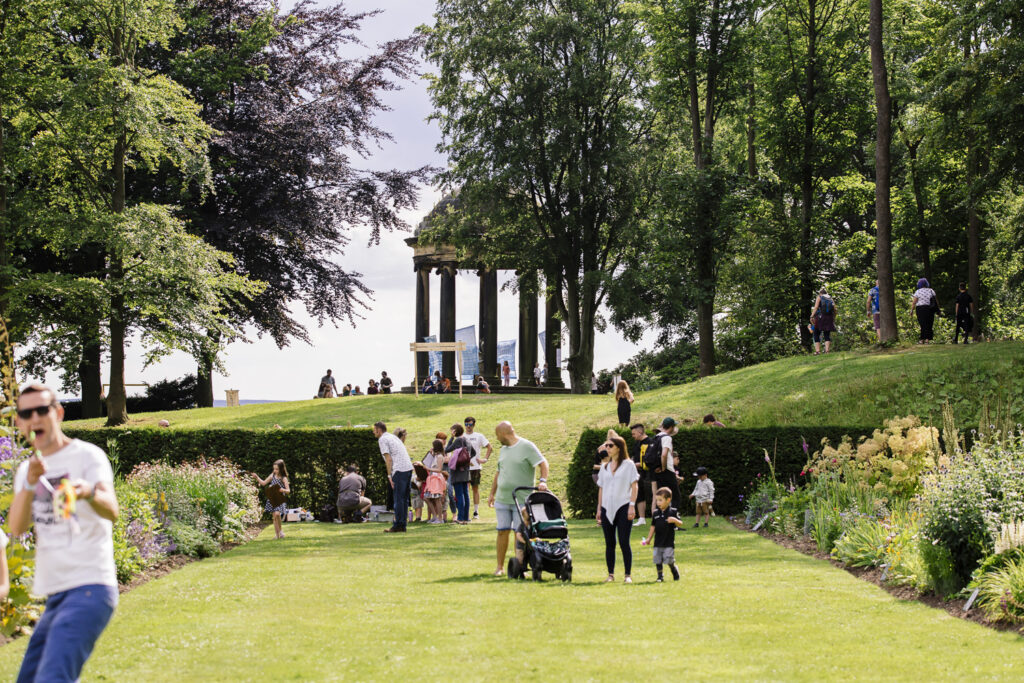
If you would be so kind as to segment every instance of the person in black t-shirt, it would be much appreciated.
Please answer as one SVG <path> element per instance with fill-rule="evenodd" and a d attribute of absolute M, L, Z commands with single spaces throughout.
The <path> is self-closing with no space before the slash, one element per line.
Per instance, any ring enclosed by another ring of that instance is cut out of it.
<path fill-rule="evenodd" d="M 646 434 L 644 425 L 639 423 L 631 426 L 631 432 L 634 441 L 631 456 L 641 477 L 638 483 L 638 494 L 636 506 L 638 514 L 638 518 L 632 526 L 641 526 L 646 524 L 645 514 L 648 501 L 652 500 L 651 477 L 644 462 L 644 456 L 648 447 L 654 443 L 654 439 Z"/>
<path fill-rule="evenodd" d="M 653 558 L 657 571 L 657 582 L 663 582 L 663 564 L 668 563 L 674 580 L 679 580 L 679 573 L 675 561 L 674 549 L 675 533 L 676 528 L 682 528 L 683 524 L 679 516 L 677 509 L 671 506 L 672 491 L 666 487 L 661 487 L 656 493 L 655 500 L 656 504 L 652 517 L 652 524 L 647 538 L 642 541 L 642 545 L 650 545 L 653 536 L 654 541 Z"/>
<path fill-rule="evenodd" d="M 961 282 L 959 285 L 959 292 L 955 299 L 956 329 L 954 335 L 954 344 L 958 343 L 959 335 L 962 329 L 965 344 L 970 343 L 970 338 L 973 328 L 974 300 L 967 291 L 966 283 Z"/>

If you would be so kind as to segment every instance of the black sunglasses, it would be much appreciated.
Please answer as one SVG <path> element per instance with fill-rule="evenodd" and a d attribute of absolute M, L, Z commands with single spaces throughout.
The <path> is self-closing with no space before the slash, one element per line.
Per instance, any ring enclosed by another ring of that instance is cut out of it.
<path fill-rule="evenodd" d="M 475 426 L 475 422 L 471 421 L 467 421 L 463 424 L 466 426 Z"/>
<path fill-rule="evenodd" d="M 48 414 L 54 406 L 52 403 L 48 405 L 40 406 L 34 408 L 20 409 L 16 411 L 18 416 L 22 419 L 27 420 L 31 418 L 33 414 L 43 417 Z"/>

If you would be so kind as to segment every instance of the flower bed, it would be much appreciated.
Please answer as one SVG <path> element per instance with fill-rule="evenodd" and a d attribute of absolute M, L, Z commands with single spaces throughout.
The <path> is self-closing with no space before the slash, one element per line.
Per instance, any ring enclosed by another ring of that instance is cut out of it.
<path fill-rule="evenodd" d="M 837 446 L 826 441 L 809 458 L 801 476 L 784 483 L 777 481 L 770 466 L 753 482 L 747 498 L 746 524 L 760 521 L 765 532 L 814 544 L 815 549 L 848 567 L 879 571 L 878 582 L 947 600 L 977 599 L 974 603 L 988 621 L 1016 625 L 1024 624 L 1024 434 L 1007 425 L 972 434 L 973 447 L 966 449 L 947 410 L 942 432 L 912 417 L 890 420 L 883 428 L 856 442 L 844 438 Z"/>
<path fill-rule="evenodd" d="M 262 515 L 257 492 L 251 477 L 229 461 L 201 462 L 196 463 L 139 465 L 126 477 L 114 481 L 121 515 L 113 526 L 114 555 L 118 581 L 124 586 L 143 573 L 176 557 L 200 558 L 220 553 L 223 547 L 245 540 L 247 529 L 259 522 Z M 9 637 L 38 619 L 43 605 L 30 595 L 34 554 L 33 538 L 30 532 L 20 537 L 12 537 L 7 556 L 11 579 L 11 591 L 0 612 L 0 632 Z M 6 435 L 0 438 L 0 505 L 6 511 L 13 501 L 13 477 L 17 467 L 30 453 Z M 9 534 L 9 528 L 4 518 L 3 529 Z"/>

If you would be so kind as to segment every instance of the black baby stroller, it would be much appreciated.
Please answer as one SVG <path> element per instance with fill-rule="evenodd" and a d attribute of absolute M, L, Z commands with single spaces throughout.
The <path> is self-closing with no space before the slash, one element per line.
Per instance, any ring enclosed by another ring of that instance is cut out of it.
<path fill-rule="evenodd" d="M 531 487 L 518 487 L 513 492 L 513 502 L 519 510 L 525 509 L 523 524 L 516 531 L 516 548 L 523 551 L 524 563 L 520 563 L 514 554 L 509 560 L 507 574 L 511 579 L 524 579 L 527 571 L 531 571 L 533 580 L 540 581 L 544 571 L 554 573 L 561 581 L 570 582 L 572 574 L 572 561 L 567 527 L 559 499 L 551 493 Z M 532 491 L 521 506 L 515 494 L 521 491 Z M 521 534 L 525 542 L 518 540 Z"/>

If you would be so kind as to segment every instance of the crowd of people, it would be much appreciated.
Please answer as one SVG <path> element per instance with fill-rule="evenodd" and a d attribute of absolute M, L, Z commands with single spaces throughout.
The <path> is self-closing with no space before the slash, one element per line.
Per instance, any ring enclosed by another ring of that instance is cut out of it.
<path fill-rule="evenodd" d="M 328 369 L 321 379 L 315 398 L 328 398 L 384 394 L 392 394 L 393 382 L 386 371 L 382 371 L 380 379 L 369 378 L 365 394 L 359 385 L 347 384 L 339 391 L 331 369 Z"/>

